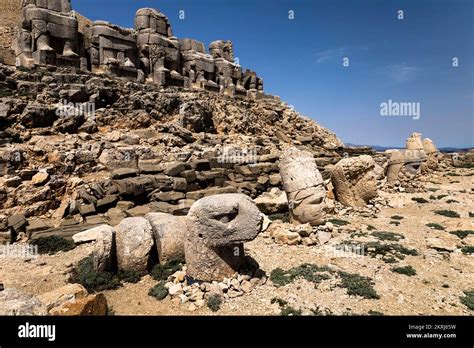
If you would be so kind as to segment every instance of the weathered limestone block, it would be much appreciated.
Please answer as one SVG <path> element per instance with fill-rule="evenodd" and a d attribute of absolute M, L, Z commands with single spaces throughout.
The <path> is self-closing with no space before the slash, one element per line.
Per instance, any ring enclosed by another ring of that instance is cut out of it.
<path fill-rule="evenodd" d="M 137 79 L 137 68 L 138 63 L 137 54 L 137 38 L 136 34 L 133 30 L 120 27 L 104 21 L 95 21 L 92 28 L 91 35 L 91 46 L 90 50 L 92 69 L 94 73 L 107 73 L 116 76 Z"/>
<path fill-rule="evenodd" d="M 96 294 L 92 294 L 82 298 L 67 302 L 57 307 L 52 308 L 49 314 L 53 316 L 106 316 L 108 306 L 106 297 L 101 293 Z"/>
<path fill-rule="evenodd" d="M 326 205 L 325 201 L 326 191 L 323 184 L 323 179 L 317 167 L 314 157 L 310 152 L 298 150 L 296 147 L 286 147 L 281 154 L 279 166 L 284 188 L 288 198 L 291 221 L 295 223 L 318 225 L 325 223 L 326 212 L 325 214 Z"/>
<path fill-rule="evenodd" d="M 395 150 L 391 155 L 388 162 L 387 169 L 387 182 L 390 183 L 397 181 L 403 182 L 413 180 L 419 175 L 421 174 L 422 164 L 427 161 L 426 153 L 422 150 Z"/>
<path fill-rule="evenodd" d="M 146 218 L 152 227 L 160 264 L 162 264 L 174 260 L 180 260 L 184 259 L 184 244 L 187 228 L 188 228 L 186 216 L 174 216 L 170 214 L 162 213 L 150 213 L 144 216 Z"/>
<path fill-rule="evenodd" d="M 149 261 L 154 244 L 152 227 L 148 221 L 141 217 L 131 217 L 123 220 L 120 224 L 115 227 L 116 237 L 117 262 L 119 270 L 129 270 L 137 272 L 142 275 L 146 274 L 149 265 Z"/>
<path fill-rule="evenodd" d="M 80 67 L 79 50 L 78 22 L 71 10 L 70 0 L 61 0 L 41 1 L 23 0 L 22 5 L 22 21 L 17 36 L 16 45 L 17 65 L 21 66 L 30 67 L 34 64 L 45 64 L 59 66 L 67 66 Z"/>
<path fill-rule="evenodd" d="M 77 299 L 85 298 L 88 294 L 86 289 L 82 285 L 78 284 L 69 284 L 53 290 L 49 292 L 39 295 L 38 298 L 46 307 L 48 312 L 55 308 L 60 306 L 67 302 L 71 302 Z"/>
<path fill-rule="evenodd" d="M 263 216 L 250 198 L 242 194 L 223 194 L 203 198 L 193 204 L 188 214 L 189 224 L 185 244 L 185 252 L 188 276 L 201 281 L 220 281 L 232 275 L 245 265 L 246 258 L 244 254 L 243 243 L 254 239 L 262 229 Z"/>
<path fill-rule="evenodd" d="M 32 316 L 47 315 L 47 309 L 45 305 L 35 296 L 13 288 L 6 288 L 0 292 L 0 315 L 5 316 Z"/>
<path fill-rule="evenodd" d="M 335 190 L 336 197 L 338 201 L 345 205 L 354 207 L 365 206 L 369 201 L 377 196 L 377 184 L 374 170 L 375 166 L 375 163 L 372 157 L 364 154 L 363 156 L 350 158 L 345 158 L 338 162 L 333 168 L 331 177 Z"/>

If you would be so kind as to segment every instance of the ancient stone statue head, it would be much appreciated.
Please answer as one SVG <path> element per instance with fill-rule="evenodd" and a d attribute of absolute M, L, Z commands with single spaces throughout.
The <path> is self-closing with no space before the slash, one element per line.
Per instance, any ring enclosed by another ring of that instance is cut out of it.
<path fill-rule="evenodd" d="M 389 183 L 397 181 L 409 181 L 415 179 L 422 171 L 422 165 L 427 159 L 425 152 L 422 150 L 395 150 L 391 155 L 388 162 L 387 171 L 387 182 Z"/>
<path fill-rule="evenodd" d="M 326 206 L 325 202 L 326 194 L 326 190 L 323 184 L 323 179 L 318 169 L 313 156 L 309 151 L 301 151 L 294 147 L 286 147 L 281 154 L 279 166 L 284 188 L 288 198 L 291 221 L 302 224 L 309 223 L 316 226 L 325 222 L 325 211 Z"/>
<path fill-rule="evenodd" d="M 257 207 L 249 197 L 242 194 L 222 194 L 203 198 L 194 203 L 187 215 L 188 223 L 185 245 L 185 253 L 188 276 L 198 280 L 205 281 L 221 280 L 232 275 L 245 265 L 245 256 L 243 246 L 244 242 L 253 240 L 261 230 L 263 218 Z"/>
<path fill-rule="evenodd" d="M 338 201 L 345 205 L 355 207 L 360 206 L 364 206 L 372 199 L 376 197 L 377 193 L 377 187 L 376 176 L 374 171 L 375 163 L 372 157 L 364 154 L 363 156 L 343 159 L 336 164 L 332 172 L 332 180 L 335 190 L 336 197 Z"/>
<path fill-rule="evenodd" d="M 434 143 L 433 143 L 431 139 L 427 138 L 426 137 L 423 141 L 423 148 L 428 157 L 426 162 L 423 166 L 423 170 L 426 171 L 431 171 L 436 170 L 439 164 L 439 161 L 442 159 L 443 155 L 438 150 Z"/>
<path fill-rule="evenodd" d="M 423 141 L 422 146 L 424 150 L 427 155 L 437 152 L 438 150 L 434 144 L 431 139 L 427 138 L 426 137 Z"/>
<path fill-rule="evenodd" d="M 143 8 L 136 11 L 135 22 L 135 30 L 138 31 L 146 30 L 149 33 L 157 33 L 163 36 L 168 37 L 174 36 L 172 32 L 171 27 L 168 22 L 168 18 L 162 13 L 155 9 L 149 8 Z"/>
<path fill-rule="evenodd" d="M 423 150 L 423 145 L 421 137 L 421 133 L 417 133 L 415 132 L 410 135 L 410 136 L 406 141 L 406 149 L 409 150 Z"/>
<path fill-rule="evenodd" d="M 212 42 L 209 46 L 209 51 L 213 58 L 222 58 L 230 62 L 234 62 L 234 58 L 233 45 L 231 41 L 219 40 Z"/>

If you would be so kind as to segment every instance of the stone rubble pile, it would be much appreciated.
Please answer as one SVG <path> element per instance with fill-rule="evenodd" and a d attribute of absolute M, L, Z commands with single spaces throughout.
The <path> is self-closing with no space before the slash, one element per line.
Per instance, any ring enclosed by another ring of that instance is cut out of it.
<path fill-rule="evenodd" d="M 171 275 L 165 285 L 165 287 L 168 291 L 169 296 L 176 305 L 185 305 L 189 311 L 194 311 L 205 306 L 210 297 L 217 296 L 224 300 L 228 300 L 242 296 L 251 292 L 257 287 L 265 284 L 267 280 L 266 276 L 261 271 L 249 272 L 242 274 L 235 273 L 231 276 L 220 281 L 204 282 L 191 282 L 186 278 L 187 268 L 185 265 L 182 270 L 178 271 Z"/>

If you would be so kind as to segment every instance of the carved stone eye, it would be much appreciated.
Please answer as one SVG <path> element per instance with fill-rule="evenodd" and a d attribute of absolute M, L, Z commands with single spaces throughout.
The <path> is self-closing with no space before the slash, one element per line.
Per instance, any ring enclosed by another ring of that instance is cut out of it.
<path fill-rule="evenodd" d="M 217 214 L 214 217 L 213 215 L 213 219 L 219 221 L 223 223 L 228 223 L 236 218 L 238 214 L 238 209 L 233 209 L 233 210 L 227 213 Z"/>

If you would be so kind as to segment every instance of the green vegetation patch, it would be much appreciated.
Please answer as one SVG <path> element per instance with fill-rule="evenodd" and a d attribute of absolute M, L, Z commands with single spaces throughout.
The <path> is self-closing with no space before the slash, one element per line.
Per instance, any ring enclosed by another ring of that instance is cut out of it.
<path fill-rule="evenodd" d="M 470 255 L 474 254 L 474 246 L 466 246 L 462 248 L 461 247 L 461 252 L 466 255 Z"/>
<path fill-rule="evenodd" d="M 435 213 L 435 214 L 447 217 L 454 218 L 460 218 L 460 216 L 457 212 L 450 210 L 437 210 L 433 212 Z"/>
<path fill-rule="evenodd" d="M 163 265 L 159 264 L 156 265 L 152 268 L 151 275 L 153 279 L 160 281 L 164 280 L 165 281 L 167 280 L 169 276 L 182 269 L 183 266 L 185 262 L 181 259 L 174 259 L 176 260 L 171 260 Z"/>
<path fill-rule="evenodd" d="M 357 274 L 348 273 L 343 271 L 337 271 L 327 266 L 319 266 L 312 264 L 303 264 L 285 271 L 280 268 L 275 269 L 271 272 L 270 279 L 276 286 L 282 286 L 290 283 L 299 278 L 303 278 L 311 282 L 315 283 L 315 285 L 326 279 L 329 279 L 331 274 L 338 276 L 341 280 L 341 283 L 337 286 L 346 288 L 349 295 L 354 295 L 361 296 L 368 299 L 378 299 L 379 297 L 373 287 L 373 281 L 371 278 L 362 276 Z M 278 302 L 280 305 L 279 299 L 274 299 L 272 303 Z M 284 307 L 287 303 L 281 302 Z"/>
<path fill-rule="evenodd" d="M 362 276 L 358 274 L 355 274 L 343 272 L 338 272 L 339 276 L 340 276 L 342 281 L 339 286 L 346 288 L 349 295 L 355 295 L 360 296 L 367 299 L 378 299 L 380 298 L 373 287 L 374 282 L 371 278 Z"/>
<path fill-rule="evenodd" d="M 60 251 L 67 251 L 71 250 L 75 248 L 75 243 L 71 240 L 58 236 L 49 236 L 47 237 L 42 237 L 35 239 L 33 243 L 38 247 L 38 253 L 43 254 L 54 254 Z"/>
<path fill-rule="evenodd" d="M 435 223 L 429 223 L 427 224 L 426 225 L 426 226 L 432 229 L 439 230 L 445 230 L 445 227 L 439 224 Z"/>
<path fill-rule="evenodd" d="M 424 198 L 420 197 L 414 197 L 413 196 L 412 201 L 414 201 L 421 204 L 428 203 L 429 201 Z"/>
<path fill-rule="evenodd" d="M 397 259 L 401 260 L 405 258 L 405 255 L 415 256 L 419 255 L 418 254 L 417 250 L 404 247 L 404 246 L 397 243 L 390 243 L 388 244 L 376 241 L 372 242 L 367 242 L 364 246 L 365 253 L 370 256 L 374 258 L 378 255 L 382 255 L 382 260 L 387 263 L 394 263 Z"/>
<path fill-rule="evenodd" d="M 393 272 L 406 275 L 408 276 L 412 276 L 416 275 L 416 271 L 412 266 L 408 265 L 409 266 L 402 267 L 398 267 L 392 268 L 392 272 Z"/>
<path fill-rule="evenodd" d="M 329 222 L 338 227 L 343 226 L 350 224 L 351 223 L 345 220 L 339 219 L 331 219 L 327 221 L 329 221 Z"/>
<path fill-rule="evenodd" d="M 290 306 L 286 306 L 281 309 L 281 315 L 284 316 L 300 316 L 302 315 L 302 311 L 300 309 L 296 309 Z"/>
<path fill-rule="evenodd" d="M 219 310 L 222 303 L 222 298 L 220 295 L 214 294 L 209 297 L 207 304 L 207 306 L 211 311 L 216 312 Z"/>
<path fill-rule="evenodd" d="M 278 303 L 279 306 L 282 307 L 286 306 L 288 303 L 287 301 L 280 298 L 275 297 L 271 299 L 271 304 Z"/>
<path fill-rule="evenodd" d="M 393 220 L 400 220 L 404 219 L 404 217 L 399 215 L 396 215 L 389 217 Z"/>
<path fill-rule="evenodd" d="M 120 270 L 118 273 L 118 278 L 122 281 L 129 283 L 136 283 L 140 280 L 140 276 L 138 272 L 131 270 Z"/>
<path fill-rule="evenodd" d="M 377 231 L 370 234 L 380 240 L 397 241 L 398 241 L 405 238 L 404 236 L 398 233 L 383 231 Z"/>
<path fill-rule="evenodd" d="M 461 303 L 468 307 L 470 310 L 474 310 L 474 290 L 471 290 L 467 291 L 463 291 L 465 296 L 461 297 L 460 298 Z"/>
<path fill-rule="evenodd" d="M 455 231 L 449 232 L 449 233 L 457 236 L 458 238 L 463 239 L 465 238 L 469 235 L 474 234 L 474 231 L 472 230 L 457 230 Z"/>
<path fill-rule="evenodd" d="M 283 286 L 293 282 L 296 278 L 300 277 L 305 279 L 315 284 L 319 284 L 323 280 L 330 279 L 329 275 L 324 273 L 333 273 L 333 270 L 326 266 L 321 267 L 316 265 L 310 264 L 304 264 L 290 269 L 286 271 L 280 268 L 274 269 L 270 275 L 270 279 L 275 285 L 279 286 Z"/>
<path fill-rule="evenodd" d="M 93 256 L 88 256 L 79 262 L 76 268 L 73 269 L 72 274 L 70 281 L 72 283 L 78 283 L 82 285 L 90 292 L 98 292 L 106 290 L 116 289 L 120 286 L 120 282 L 119 278 L 115 275 L 109 272 L 98 271 L 94 270 L 93 263 Z"/>
<path fill-rule="evenodd" d="M 163 300 L 168 294 L 168 290 L 165 286 L 166 282 L 164 281 L 160 281 L 160 282 L 149 290 L 148 295 L 153 297 L 157 299 L 158 300 Z"/>

